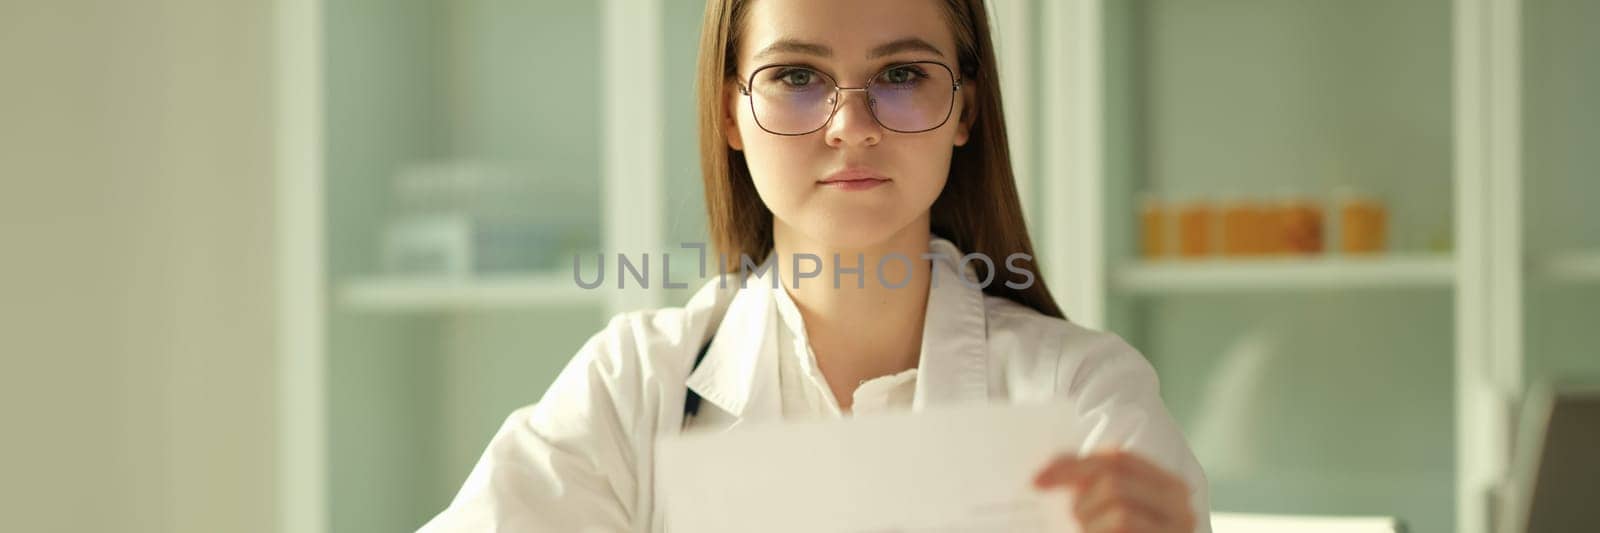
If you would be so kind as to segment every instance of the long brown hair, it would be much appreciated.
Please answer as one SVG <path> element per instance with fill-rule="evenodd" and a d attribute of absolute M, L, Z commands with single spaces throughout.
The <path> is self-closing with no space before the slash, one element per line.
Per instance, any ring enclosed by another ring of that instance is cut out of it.
<path fill-rule="evenodd" d="M 966 145 L 955 148 L 946 185 L 931 208 L 931 232 L 952 241 L 963 253 L 980 253 L 999 262 L 1013 253 L 1034 254 L 1016 190 L 1008 146 L 994 50 L 983 0 L 945 0 L 946 16 L 955 34 L 961 77 L 975 82 L 977 114 Z M 759 197 L 743 154 L 727 146 L 723 118 L 728 92 L 737 76 L 737 50 L 743 30 L 747 0 L 708 0 L 702 27 L 697 76 L 701 159 L 710 236 L 718 252 L 724 256 L 723 272 L 738 271 L 741 257 L 765 258 L 773 248 L 773 215 Z M 1016 262 L 1016 266 L 1033 272 L 1035 283 L 1020 291 L 1006 286 L 998 272 L 984 291 L 1013 300 L 1049 316 L 1065 318 L 1046 286 L 1036 260 Z M 972 262 L 980 279 L 990 279 L 984 262 Z"/>

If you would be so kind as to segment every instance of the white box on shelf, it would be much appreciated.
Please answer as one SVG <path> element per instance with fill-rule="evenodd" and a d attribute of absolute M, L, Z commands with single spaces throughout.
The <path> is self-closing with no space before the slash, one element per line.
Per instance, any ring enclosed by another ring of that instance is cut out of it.
<path fill-rule="evenodd" d="M 413 217 L 394 221 L 385 229 L 382 253 L 384 271 L 392 274 L 423 275 L 450 277 L 465 277 L 473 272 L 473 228 L 467 217 L 459 215 L 434 215 Z"/>

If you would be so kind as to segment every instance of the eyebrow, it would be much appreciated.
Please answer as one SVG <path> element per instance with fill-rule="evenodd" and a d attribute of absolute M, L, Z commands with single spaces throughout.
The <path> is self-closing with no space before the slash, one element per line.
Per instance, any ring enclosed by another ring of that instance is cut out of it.
<path fill-rule="evenodd" d="M 923 39 L 912 37 L 895 40 L 875 48 L 867 55 L 870 60 L 899 53 L 911 51 L 926 51 L 944 58 L 944 54 L 936 47 Z"/>
<path fill-rule="evenodd" d="M 833 49 L 825 45 L 793 39 L 780 39 L 767 46 L 754 57 L 758 59 L 773 55 L 785 53 L 795 53 L 828 58 L 833 56 Z M 935 46 L 923 39 L 914 37 L 908 37 L 895 40 L 872 49 L 867 55 L 867 59 L 874 59 L 899 53 L 911 51 L 924 51 L 943 57 L 943 53 Z"/>

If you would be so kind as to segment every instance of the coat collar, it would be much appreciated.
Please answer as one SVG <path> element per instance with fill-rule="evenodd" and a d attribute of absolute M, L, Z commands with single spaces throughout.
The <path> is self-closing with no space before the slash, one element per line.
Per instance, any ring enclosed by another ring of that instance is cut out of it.
<path fill-rule="evenodd" d="M 776 330 L 779 318 L 770 293 L 776 268 L 759 276 L 752 274 L 741 288 L 738 276 L 731 275 L 710 280 L 702 291 L 733 292 L 731 298 L 716 298 L 717 305 L 728 299 L 720 324 L 701 364 L 687 379 L 688 388 L 743 422 L 753 420 L 778 420 L 782 415 L 777 367 Z M 930 241 L 930 253 L 936 254 L 924 324 L 913 409 L 981 401 L 989 398 L 986 309 L 982 290 L 963 281 L 958 273 L 962 252 L 948 240 L 934 236 Z M 967 280 L 978 280 L 973 270 L 967 268 Z M 776 260 L 770 255 L 764 265 Z"/>

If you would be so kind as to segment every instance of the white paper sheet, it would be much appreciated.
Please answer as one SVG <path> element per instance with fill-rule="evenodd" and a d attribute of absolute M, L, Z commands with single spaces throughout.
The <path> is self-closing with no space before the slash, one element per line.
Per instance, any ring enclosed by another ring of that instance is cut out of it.
<path fill-rule="evenodd" d="M 657 491 L 671 533 L 795 532 L 880 533 L 1074 532 L 1079 529 L 1069 515 L 1069 496 L 1064 490 L 1038 491 L 1031 487 L 1032 477 L 1057 453 L 1075 453 L 1084 427 L 1065 403 L 1018 406 L 992 405 L 927 410 L 914 414 L 864 416 L 841 421 L 767 425 L 714 434 L 687 434 L 659 444 Z"/>

